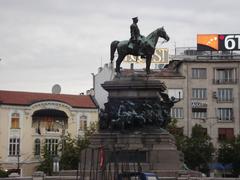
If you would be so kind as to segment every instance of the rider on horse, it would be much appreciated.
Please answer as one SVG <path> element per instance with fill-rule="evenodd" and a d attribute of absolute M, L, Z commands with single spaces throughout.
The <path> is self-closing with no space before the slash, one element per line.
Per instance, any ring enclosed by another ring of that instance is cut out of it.
<path fill-rule="evenodd" d="M 136 52 L 136 54 L 141 55 L 139 56 L 144 56 L 144 54 L 145 53 L 141 52 L 143 44 L 143 37 L 140 33 L 140 31 L 137 24 L 138 22 L 138 17 L 134 17 L 133 19 L 132 17 L 133 22 L 130 27 L 131 38 L 130 38 L 128 47 Z"/>
<path fill-rule="evenodd" d="M 114 59 L 115 50 L 116 51 L 118 52 L 118 57 L 116 61 L 116 72 L 120 74 L 120 66 L 122 62 L 127 55 L 142 56 L 144 55 L 146 60 L 146 71 L 148 75 L 150 72 L 151 59 L 155 51 L 155 48 L 157 44 L 159 37 L 164 38 L 167 42 L 170 39 L 165 30 L 164 27 L 158 28 L 154 31 L 152 32 L 146 37 L 140 35 L 140 32 L 137 26 L 138 19 L 137 18 L 133 18 L 133 23 L 131 26 L 131 34 L 132 36 L 130 40 L 118 41 L 116 40 L 111 43 L 110 50 L 110 55 L 111 55 L 110 59 L 112 63 Z"/>

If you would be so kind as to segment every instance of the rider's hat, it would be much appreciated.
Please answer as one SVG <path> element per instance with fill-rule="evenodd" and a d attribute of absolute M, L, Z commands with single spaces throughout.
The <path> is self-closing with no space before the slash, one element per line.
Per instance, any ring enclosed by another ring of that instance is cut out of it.
<path fill-rule="evenodd" d="M 133 20 L 138 20 L 138 17 L 133 17 L 132 20 L 135 21 Z"/>

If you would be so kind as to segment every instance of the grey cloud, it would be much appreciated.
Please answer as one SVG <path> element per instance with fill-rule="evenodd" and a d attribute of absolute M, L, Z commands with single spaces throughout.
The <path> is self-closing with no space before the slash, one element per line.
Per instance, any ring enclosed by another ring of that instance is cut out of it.
<path fill-rule="evenodd" d="M 82 92 L 92 87 L 92 80 L 91 73 L 96 72 L 101 63 L 105 63 L 109 62 L 110 47 L 110 42 L 114 40 L 124 40 L 130 37 L 129 27 L 133 16 L 139 16 L 139 26 L 142 34 L 146 35 L 155 29 L 164 25 L 172 41 L 165 45 L 171 49 L 175 41 L 178 45 L 195 46 L 196 33 L 239 33 L 238 18 L 240 15 L 238 8 L 240 4 L 239 0 L 201 0 L 203 1 L 177 0 L 141 0 L 135 1 L 123 0 L 119 1 L 113 0 L 94 0 L 90 1 L 78 0 L 43 0 L 39 1 L 23 0 L 0 0 L 0 56 L 3 60 L 0 63 L 0 89 L 24 90 L 49 92 L 49 90 L 54 83 L 58 83 L 62 85 L 65 93 L 77 93 Z"/>

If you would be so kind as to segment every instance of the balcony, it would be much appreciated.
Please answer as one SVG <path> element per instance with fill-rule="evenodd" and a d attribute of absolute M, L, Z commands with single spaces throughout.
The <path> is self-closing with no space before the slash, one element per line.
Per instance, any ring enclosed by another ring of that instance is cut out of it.
<path fill-rule="evenodd" d="M 49 136 L 53 135 L 56 136 L 60 136 L 64 134 L 65 132 L 65 130 L 61 128 L 53 129 L 51 129 L 43 127 L 44 128 L 33 128 L 32 134 L 35 135 L 44 135 L 46 136 L 51 135 Z"/>
<path fill-rule="evenodd" d="M 233 123 L 234 121 L 234 117 L 224 118 L 225 117 L 220 118 L 222 117 L 218 117 L 217 120 L 218 123 Z"/>
<path fill-rule="evenodd" d="M 239 79 L 213 79 L 213 84 L 237 84 L 238 80 Z"/>
<path fill-rule="evenodd" d="M 233 103 L 234 102 L 234 98 L 230 97 L 232 98 L 217 98 L 217 103 Z"/>

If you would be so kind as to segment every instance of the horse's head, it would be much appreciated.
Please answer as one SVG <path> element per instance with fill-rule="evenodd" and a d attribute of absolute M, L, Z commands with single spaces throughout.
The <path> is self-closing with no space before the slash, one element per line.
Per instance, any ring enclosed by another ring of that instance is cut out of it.
<path fill-rule="evenodd" d="M 170 38 L 169 37 L 164 28 L 165 27 L 160 27 L 162 28 L 158 28 L 157 32 L 158 36 L 159 36 L 166 40 L 167 41 L 169 41 Z"/>

